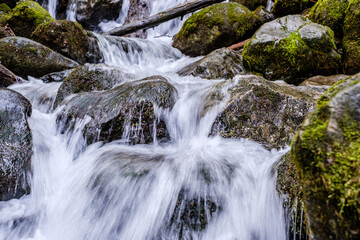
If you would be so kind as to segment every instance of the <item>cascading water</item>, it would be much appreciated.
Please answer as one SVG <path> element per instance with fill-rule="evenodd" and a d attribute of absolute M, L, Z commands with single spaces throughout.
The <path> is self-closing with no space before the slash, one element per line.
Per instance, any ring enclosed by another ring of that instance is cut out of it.
<path fill-rule="evenodd" d="M 223 88 L 224 100 L 203 114 L 204 99 L 211 88 L 222 80 L 210 81 L 192 77 L 179 77 L 175 72 L 183 66 L 197 60 L 183 56 L 178 50 L 172 48 L 170 38 L 153 38 L 141 40 L 98 36 L 106 64 L 114 66 L 135 75 L 135 79 L 156 75 L 165 76 L 178 91 L 177 101 L 171 111 L 161 113 L 170 135 L 170 142 L 131 146 L 119 141 L 103 144 L 99 142 L 88 146 L 83 138 L 82 130 L 90 118 L 78 119 L 74 128 L 62 133 L 56 120 L 62 106 L 51 112 L 53 101 L 60 83 L 45 83 L 31 78 L 29 83 L 15 85 L 11 88 L 21 93 L 33 103 L 33 113 L 29 121 L 33 137 L 31 194 L 22 198 L 0 203 L 0 239 L 13 240 L 103 240 L 122 239 L 126 240 L 163 239 L 278 240 L 287 239 L 287 227 L 282 201 L 275 190 L 276 180 L 272 167 L 287 150 L 269 151 L 258 144 L 245 139 L 235 140 L 208 136 L 213 122 L 226 103 L 227 89 L 236 82 L 228 81 Z M 122 49 L 126 44 L 127 54 Z"/>

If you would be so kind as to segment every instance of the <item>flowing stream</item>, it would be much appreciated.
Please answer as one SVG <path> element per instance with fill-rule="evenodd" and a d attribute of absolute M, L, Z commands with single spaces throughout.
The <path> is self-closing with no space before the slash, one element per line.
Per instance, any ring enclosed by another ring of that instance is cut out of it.
<path fill-rule="evenodd" d="M 177 101 L 171 111 L 162 113 L 172 141 L 166 143 L 141 144 L 132 146 L 116 141 L 105 144 L 98 142 L 87 146 L 81 132 L 89 118 L 79 119 L 74 128 L 64 133 L 56 120 L 61 106 L 54 111 L 50 110 L 60 83 L 45 83 L 32 77 L 28 83 L 11 86 L 30 100 L 33 106 L 33 112 L 29 122 L 33 137 L 31 194 L 21 198 L 0 203 L 0 240 L 123 240 L 188 239 L 221 240 L 284 240 L 289 238 L 283 203 L 275 189 L 276 179 L 273 166 L 287 150 L 271 151 L 264 149 L 261 145 L 246 139 L 235 140 L 209 136 L 210 129 L 216 117 L 222 110 L 227 99 L 211 108 L 204 117 L 201 113 L 205 98 L 211 87 L 224 80 L 211 81 L 193 77 L 180 77 L 175 73 L 178 69 L 197 60 L 185 56 L 171 46 L 171 37 L 150 37 L 144 40 L 115 38 L 98 36 L 106 64 L 117 67 L 140 78 L 155 75 L 165 76 L 178 91 Z M 179 28 L 179 23 L 164 26 L 160 34 Z M 125 55 L 119 41 L 126 42 L 130 50 Z M 226 97 L 227 88 L 235 83 L 229 80 L 222 91 Z M 180 2 L 173 0 L 173 6 Z"/>

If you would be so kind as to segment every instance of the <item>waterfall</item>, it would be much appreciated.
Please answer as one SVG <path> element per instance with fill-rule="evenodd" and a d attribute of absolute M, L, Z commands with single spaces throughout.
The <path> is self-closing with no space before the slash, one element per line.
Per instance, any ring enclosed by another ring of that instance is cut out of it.
<path fill-rule="evenodd" d="M 0 203 L 0 240 L 110 240 L 114 239 L 131 240 L 184 239 L 223 240 L 284 240 L 288 238 L 284 208 L 276 190 L 276 176 L 272 167 L 288 149 L 268 151 L 258 143 L 245 139 L 225 139 L 218 136 L 208 136 L 216 117 L 223 109 L 229 97 L 228 90 L 236 82 L 219 79 L 211 81 L 193 77 L 181 77 L 175 73 L 181 68 L 198 60 L 182 55 L 177 49 L 171 48 L 171 37 L 151 38 L 145 40 L 114 37 L 104 37 L 97 35 L 105 63 L 131 73 L 138 79 L 154 75 L 163 75 L 175 87 L 178 93 L 176 102 L 171 111 L 164 111 L 162 115 L 170 136 L 170 141 L 163 143 L 142 144 L 130 146 L 120 141 L 87 145 L 82 132 L 91 117 L 78 118 L 74 127 L 63 132 L 57 117 L 63 106 L 51 110 L 60 83 L 44 83 L 32 77 L 27 84 L 16 84 L 10 87 L 19 92 L 31 101 L 34 110 L 29 122 L 33 137 L 31 194 L 21 198 Z M 223 83 L 222 94 L 225 98 L 203 114 L 204 102 L 209 91 L 217 84 Z M 153 13 L 185 1 L 159 1 L 153 1 Z M 171 31 L 180 26 L 176 25 L 163 26 L 162 33 Z"/>

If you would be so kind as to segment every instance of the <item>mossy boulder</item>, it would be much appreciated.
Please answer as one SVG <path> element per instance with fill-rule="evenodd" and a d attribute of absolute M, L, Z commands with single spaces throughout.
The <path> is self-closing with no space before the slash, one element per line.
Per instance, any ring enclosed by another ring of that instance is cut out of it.
<path fill-rule="evenodd" d="M 40 43 L 41 43 L 57 52 L 78 62 L 82 64 L 86 62 L 86 53 L 88 52 L 89 46 L 87 34 L 79 23 L 74 22 L 66 20 L 59 20 L 40 24 L 31 35 L 31 39 Z"/>
<path fill-rule="evenodd" d="M 314 22 L 330 27 L 334 32 L 336 36 L 342 36 L 343 30 L 343 24 L 345 16 L 345 13 L 349 3 L 349 0 L 318 0 L 316 4 L 312 8 L 309 14 L 309 18 Z"/>
<path fill-rule="evenodd" d="M 11 8 L 14 8 L 15 7 L 17 2 L 19 1 L 17 0 L 3 0 L 1 1 L 4 5 L 5 4 Z"/>
<path fill-rule="evenodd" d="M 7 22 L 16 35 L 28 38 L 30 38 L 31 33 L 35 30 L 36 27 L 43 23 L 48 22 L 54 20 L 46 10 L 40 6 L 37 2 L 29 0 L 20 0 L 17 4 L 11 13 L 11 17 L 9 18 Z"/>
<path fill-rule="evenodd" d="M 73 70 L 68 77 L 67 76 L 59 89 L 57 95 L 55 102 L 55 107 L 59 105 L 66 97 L 72 94 L 84 92 L 98 91 L 110 89 L 115 85 L 125 81 L 133 79 L 134 77 L 133 75 L 126 73 L 119 69 L 118 68 L 110 67 L 104 64 L 85 64 L 87 65 L 80 66 Z"/>
<path fill-rule="evenodd" d="M 243 58 L 243 63 L 246 70 L 261 74 L 267 79 L 272 80 L 282 79 L 291 84 L 298 84 L 307 78 L 316 75 L 332 75 L 337 73 L 341 65 L 341 57 L 336 51 L 333 32 L 330 28 L 314 23 L 307 19 L 299 15 L 290 15 L 265 24 L 259 29 L 245 46 L 242 54 Z"/>
<path fill-rule="evenodd" d="M 72 60 L 65 57 L 60 54 L 55 52 L 49 48 L 41 44 L 25 38 L 19 37 L 8 37 L 0 39 L 0 60 L 3 65 L 12 71 L 16 74 L 22 77 L 32 76 L 35 77 L 40 77 L 49 73 L 56 72 L 76 67 L 78 64 Z"/>
<path fill-rule="evenodd" d="M 359 199 L 360 183 L 359 179 L 360 173 L 360 120 L 359 116 L 360 102 L 360 75 L 356 75 L 332 86 L 318 101 L 316 111 L 308 117 L 292 144 L 291 155 L 301 173 L 301 182 L 307 215 L 313 239 L 360 239 L 360 203 Z"/>
<path fill-rule="evenodd" d="M 156 76 L 130 82 L 126 82 L 109 90 L 100 92 L 80 93 L 71 98 L 63 102 L 64 107 L 63 111 L 59 114 L 58 120 L 64 122 L 64 126 L 68 128 L 73 127 L 73 119 L 81 119 L 88 115 L 92 119 L 85 125 L 84 134 L 88 143 L 99 141 L 109 142 L 115 140 L 120 140 L 128 144 L 151 143 L 155 141 L 154 135 L 158 141 L 165 141 L 169 139 L 169 135 L 165 123 L 161 117 L 161 109 L 170 110 L 175 103 L 177 93 L 174 87 L 164 78 L 160 76 Z"/>
<path fill-rule="evenodd" d="M 30 192 L 28 181 L 28 175 L 31 167 L 32 143 L 32 138 L 27 119 L 31 114 L 32 109 L 29 101 L 23 96 L 16 92 L 8 89 L 0 88 L 0 160 L 0 201 L 4 201 L 13 198 L 18 198 Z"/>
<path fill-rule="evenodd" d="M 219 79 L 217 78 L 231 79 L 237 74 L 243 71 L 242 64 L 242 58 L 240 52 L 228 49 L 222 48 L 214 51 L 197 61 L 186 66 L 177 72 L 181 76 L 198 76 L 202 78 L 211 79 Z"/>
<path fill-rule="evenodd" d="M 292 14 L 299 14 L 309 6 L 309 0 L 275 0 L 272 8 L 271 11 L 275 16 L 280 17 Z"/>
<path fill-rule="evenodd" d="M 266 6 L 267 4 L 267 0 L 230 0 L 230 2 L 235 2 L 241 4 L 246 7 L 253 11 L 258 7 L 261 6 Z"/>
<path fill-rule="evenodd" d="M 219 135 L 225 138 L 247 138 L 260 143 L 268 149 L 283 147 L 290 143 L 298 127 L 303 121 L 308 111 L 314 108 L 316 100 L 323 93 L 302 87 L 298 87 L 286 84 L 280 84 L 269 81 L 261 77 L 253 75 L 237 75 L 233 80 L 215 86 L 206 98 L 204 110 L 205 112 L 212 106 L 222 100 L 225 96 L 222 90 L 224 86 L 230 96 L 225 105 L 224 109 L 216 118 L 211 130 L 211 135 Z"/>
<path fill-rule="evenodd" d="M 343 30 L 344 34 L 343 43 L 343 48 L 344 52 L 343 57 L 343 67 L 346 74 L 354 74 L 360 72 L 360 37 L 359 39 L 360 33 L 360 0 L 351 0 L 347 9 L 344 22 Z"/>
<path fill-rule="evenodd" d="M 5 3 L 1 3 L 3 4 L 0 4 L 0 26 L 1 30 L 3 25 L 4 26 L 7 22 L 8 20 L 11 16 L 11 10 L 9 6 Z"/>
<path fill-rule="evenodd" d="M 174 36 L 173 47 L 177 48 L 185 54 L 191 56 L 205 55 L 218 48 L 229 46 L 251 36 L 260 22 L 259 18 L 252 12 L 241 4 L 230 2 L 228 3 L 219 3 L 206 8 L 194 14 L 185 21 L 179 33 Z"/>

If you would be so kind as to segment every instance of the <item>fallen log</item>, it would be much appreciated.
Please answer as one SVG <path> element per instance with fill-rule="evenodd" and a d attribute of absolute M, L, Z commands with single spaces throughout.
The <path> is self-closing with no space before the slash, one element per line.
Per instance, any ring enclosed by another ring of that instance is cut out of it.
<path fill-rule="evenodd" d="M 227 49 L 236 50 L 240 49 L 248 42 L 249 42 L 250 39 L 247 39 L 243 41 L 232 45 L 228 47 L 227 48 Z"/>
<path fill-rule="evenodd" d="M 176 6 L 165 11 L 161 12 L 149 17 L 142 20 L 127 24 L 116 28 L 102 34 L 107 35 L 111 35 L 122 36 L 136 31 L 142 29 L 146 29 L 151 28 L 157 26 L 162 23 L 170 20 L 175 18 L 183 16 L 187 14 L 217 3 L 225 1 L 226 0 L 192 0 Z"/>
<path fill-rule="evenodd" d="M 11 85 L 17 82 L 18 76 L 17 76 L 1 64 L 0 65 L 0 86 L 2 87 L 6 87 Z"/>

